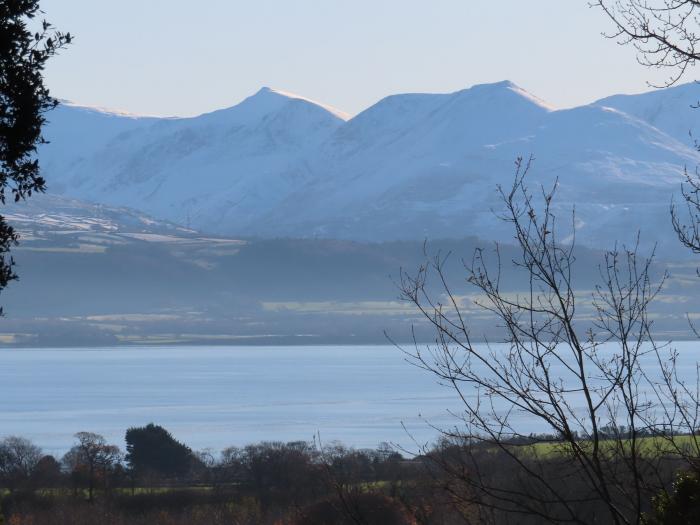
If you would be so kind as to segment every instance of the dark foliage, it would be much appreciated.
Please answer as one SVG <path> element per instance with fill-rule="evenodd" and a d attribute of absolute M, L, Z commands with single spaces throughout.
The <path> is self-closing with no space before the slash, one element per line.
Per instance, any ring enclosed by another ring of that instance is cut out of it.
<path fill-rule="evenodd" d="M 294 525 L 354 525 L 358 524 L 369 525 L 411 525 L 417 522 L 399 502 L 381 494 L 371 493 L 364 493 L 348 498 L 335 498 L 322 501 L 302 510 Z"/>
<path fill-rule="evenodd" d="M 665 490 L 653 499 L 653 509 L 643 522 L 648 525 L 691 525 L 697 523 L 700 515 L 700 477 L 697 472 L 681 472 L 677 476 L 670 493 Z"/>
<path fill-rule="evenodd" d="M 0 516 L 13 525 L 102 524 L 214 525 L 219 524 L 257 525 L 334 524 L 387 524 L 458 525 L 495 523 L 542 524 L 542 514 L 516 512 L 518 504 L 509 509 L 485 508 L 471 498 L 478 483 L 514 495 L 524 492 L 524 482 L 535 495 L 552 484 L 561 484 L 559 491 L 579 518 L 577 523 L 608 523 L 605 501 L 585 496 L 591 493 L 582 468 L 567 459 L 565 444 L 552 435 L 531 436 L 526 442 L 512 442 L 513 450 L 519 450 L 524 465 L 537 469 L 542 478 L 534 480 L 519 468 L 514 468 L 511 454 L 494 446 L 445 440 L 420 456 L 406 458 L 384 444 L 376 449 L 358 450 L 335 443 L 325 446 L 303 442 L 264 442 L 240 448 L 231 448 L 198 463 L 196 468 L 176 477 L 158 478 L 151 472 L 141 476 L 125 472 L 118 456 L 103 454 L 106 446 L 97 434 L 81 433 L 82 445 L 94 453 L 94 498 L 90 498 L 87 457 L 73 469 L 59 470 L 57 461 L 49 456 L 28 463 L 28 482 L 10 492 L 8 482 L 0 482 Z M 648 524 L 691 523 L 697 506 L 700 485 L 694 474 L 682 475 L 671 490 L 673 479 L 682 462 L 666 456 L 654 472 L 668 489 L 645 503 Z M 540 457 L 521 448 L 545 441 L 552 443 L 551 452 Z M 608 463 L 611 475 L 627 477 L 628 473 L 621 463 Z M 25 441 L 22 450 L 34 446 Z M 84 478 L 76 484 L 76 473 Z"/>
<path fill-rule="evenodd" d="M 153 474 L 164 477 L 182 477 L 188 473 L 196 461 L 191 449 L 178 441 L 163 427 L 151 423 L 144 427 L 133 427 L 127 430 L 125 439 L 127 450 L 126 460 L 133 471 L 140 475 Z"/>
<path fill-rule="evenodd" d="M 60 486 L 62 479 L 62 472 L 60 463 L 51 455 L 46 455 L 41 457 L 33 470 L 31 474 L 31 487 L 51 488 Z"/>
<path fill-rule="evenodd" d="M 0 202 L 4 204 L 8 196 L 15 202 L 45 190 L 45 181 L 40 175 L 39 165 L 35 154 L 38 145 L 44 142 L 41 132 L 45 119 L 45 113 L 57 106 L 57 101 L 51 97 L 42 77 L 47 60 L 71 42 L 71 34 L 54 31 L 47 21 L 37 22 L 33 21 L 40 13 L 38 0 L 1 0 L 0 5 Z M 12 227 L 0 215 L 0 290 L 16 277 L 13 268 L 13 259 L 8 255 L 11 247 L 17 243 L 18 236 Z M 29 28 L 33 23 L 39 26 L 35 32 Z"/>
<path fill-rule="evenodd" d="M 27 439 L 15 436 L 9 436 L 0 441 L 0 482 L 11 491 L 25 487 L 28 485 L 34 471 L 41 457 L 41 452 L 39 448 L 33 444 Z"/>

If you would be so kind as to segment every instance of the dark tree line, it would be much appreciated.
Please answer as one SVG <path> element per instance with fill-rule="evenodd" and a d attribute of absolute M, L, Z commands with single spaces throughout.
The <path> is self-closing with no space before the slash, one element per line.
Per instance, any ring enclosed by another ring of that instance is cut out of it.
<path fill-rule="evenodd" d="M 151 424 L 127 430 L 127 454 L 123 454 L 100 435 L 88 432 L 77 432 L 75 445 L 58 461 L 25 439 L 11 436 L 0 441 L 0 523 L 3 515 L 10 523 L 55 524 L 101 523 L 114 525 L 157 522 L 163 525 L 196 524 L 279 524 L 292 525 L 332 524 L 400 525 L 423 524 L 460 525 L 468 523 L 453 510 L 453 503 L 434 482 L 425 457 L 405 458 L 385 443 L 376 449 L 357 450 L 334 442 L 324 446 L 311 442 L 264 442 L 241 447 L 230 447 L 217 454 L 210 451 L 197 453 L 178 441 L 165 428 Z"/>

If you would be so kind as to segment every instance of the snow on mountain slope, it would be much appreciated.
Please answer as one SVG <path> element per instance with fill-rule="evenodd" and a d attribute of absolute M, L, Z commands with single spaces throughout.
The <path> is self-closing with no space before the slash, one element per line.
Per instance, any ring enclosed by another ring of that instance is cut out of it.
<path fill-rule="evenodd" d="M 617 111 L 594 106 L 555 111 L 507 82 L 488 86 L 480 86 L 450 95 L 404 95 L 387 98 L 344 125 L 325 143 L 318 157 L 310 165 L 315 174 L 305 187 L 293 193 L 274 210 L 251 227 L 259 235 L 298 235 L 298 231 L 324 237 L 357 238 L 376 240 L 403 238 L 475 236 L 510 240 L 510 227 L 494 217 L 493 211 L 499 208 L 496 185 L 509 185 L 513 176 L 513 159 L 533 154 L 537 158 L 528 181 L 535 190 L 540 184 L 550 187 L 559 179 L 557 205 L 566 216 L 575 204 L 578 209 L 579 238 L 591 245 L 611 245 L 610 239 L 630 239 L 645 220 L 654 231 L 649 231 L 649 239 L 668 226 L 668 205 L 673 191 L 677 191 L 681 165 L 700 161 L 699 154 L 649 125 Z"/>
<path fill-rule="evenodd" d="M 691 132 L 696 138 L 700 138 L 700 109 L 691 109 L 700 104 L 700 83 L 692 82 L 664 89 L 660 89 L 637 95 L 616 95 L 599 100 L 596 105 L 611 107 L 643 120 L 653 126 L 668 134 L 683 143 L 692 144 L 693 140 L 690 136 Z"/>
<path fill-rule="evenodd" d="M 28 200 L 8 204 L 3 211 L 3 216 L 20 232 L 22 248 L 27 241 L 45 237 L 47 234 L 57 236 L 72 234 L 141 234 L 188 237 L 196 237 L 198 233 L 173 223 L 156 219 L 136 210 L 122 207 L 111 207 L 48 194 L 35 194 Z"/>
<path fill-rule="evenodd" d="M 473 149 L 477 143 L 519 142 L 528 136 L 531 130 L 550 110 L 544 105 L 524 95 L 509 82 L 488 86 L 481 86 L 447 95 L 411 94 L 388 97 L 352 119 L 333 134 L 308 163 L 310 177 L 304 186 L 294 192 L 269 214 L 250 226 L 253 232 L 262 235 L 275 235 L 274 231 L 293 236 L 296 230 L 319 236 L 361 238 L 374 240 L 422 236 L 424 228 L 418 223 L 419 231 L 414 231 L 416 221 L 421 222 L 426 214 L 440 223 L 441 202 L 454 196 L 454 188 L 470 180 L 475 183 L 472 198 L 462 208 L 470 208 L 484 196 L 478 193 L 485 188 L 475 182 L 484 175 L 474 161 Z M 513 157 L 506 161 L 507 170 L 512 165 Z M 453 234 L 448 227 L 442 234 Z M 401 224 L 412 227 L 405 231 Z"/>
<path fill-rule="evenodd" d="M 342 114 L 293 95 L 265 88 L 236 106 L 194 118 L 148 121 L 113 135 L 106 144 L 100 144 L 89 155 L 58 167 L 56 162 L 46 165 L 46 176 L 55 186 L 74 197 L 116 205 L 127 205 L 167 219 L 211 231 L 223 223 L 235 225 L 274 205 L 276 201 L 286 195 L 304 174 L 300 166 L 301 159 L 344 122 Z M 47 133 L 49 140 L 61 135 L 63 127 L 56 120 Z M 54 141 L 44 149 L 53 154 Z M 82 150 L 79 141 L 72 149 Z"/>
<path fill-rule="evenodd" d="M 265 88 L 234 107 L 188 119 L 146 119 L 91 114 L 85 129 L 75 108 L 64 107 L 64 114 L 56 114 L 46 135 L 55 141 L 40 152 L 50 186 L 74 198 L 141 209 L 149 214 L 205 231 L 242 236 L 330 237 L 361 240 L 379 240 L 474 236 L 510 240 L 509 227 L 494 218 L 493 210 L 499 208 L 496 185 L 511 183 L 515 157 L 535 155 L 536 161 L 529 179 L 531 186 L 559 184 L 558 210 L 566 217 L 576 205 L 578 238 L 593 246 L 610 246 L 615 239 L 628 239 L 641 227 L 650 241 L 673 238 L 668 219 L 668 205 L 679 184 L 683 165 L 700 164 L 700 155 L 680 136 L 671 114 L 679 114 L 692 91 L 691 87 L 665 95 L 673 104 L 643 97 L 633 104 L 623 98 L 567 110 L 557 110 L 509 82 L 477 86 L 451 94 L 412 94 L 389 96 L 350 120 L 342 113 L 297 96 Z"/>
<path fill-rule="evenodd" d="M 160 119 L 149 117 L 142 117 L 95 108 L 80 106 L 64 100 L 59 106 L 47 115 L 47 124 L 44 130 L 44 135 L 51 143 L 40 146 L 40 159 L 44 174 L 50 176 L 49 186 L 50 192 L 61 193 L 67 189 L 64 181 L 75 167 L 120 135 L 153 123 Z"/>

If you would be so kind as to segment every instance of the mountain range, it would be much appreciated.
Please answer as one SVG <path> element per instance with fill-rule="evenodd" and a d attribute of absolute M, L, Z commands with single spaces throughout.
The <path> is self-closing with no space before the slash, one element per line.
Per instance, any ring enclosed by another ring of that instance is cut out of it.
<path fill-rule="evenodd" d="M 446 277 L 464 303 L 475 331 L 496 337 L 493 320 L 470 307 L 475 291 L 466 284 L 461 260 L 493 240 L 505 240 L 500 252 L 505 262 L 517 257 L 508 226 L 494 216 L 499 210 L 497 186 L 512 184 L 515 158 L 535 156 L 527 181 L 536 199 L 541 185 L 558 184 L 555 202 L 561 236 L 575 207 L 577 240 L 576 289 L 591 290 L 598 281 L 603 249 L 633 238 L 640 228 L 644 245 L 661 244 L 655 273 L 671 273 L 654 308 L 655 329 L 667 337 L 688 337 L 687 315 L 700 311 L 695 259 L 679 247 L 668 218 L 671 198 L 678 197 L 684 166 L 693 169 L 700 161 L 692 137 L 700 89 L 695 83 L 635 96 L 617 95 L 580 108 L 556 109 L 508 81 L 446 94 L 413 94 L 388 97 L 354 117 L 295 95 L 266 88 L 234 107 L 192 118 L 153 118 L 64 103 L 48 115 L 47 143 L 38 153 L 50 192 L 4 208 L 2 212 L 21 234 L 21 244 L 13 250 L 20 279 L 1 293 L 6 315 L 0 328 L 0 346 L 338 343 L 385 342 L 385 330 L 396 340 L 414 337 L 430 342 L 435 334 L 397 294 L 402 268 L 410 273 L 425 262 L 426 237 L 428 254 L 451 253 Z M 529 281 L 505 264 L 501 284 L 516 293 Z"/>
<path fill-rule="evenodd" d="M 39 156 L 52 195 L 111 206 L 128 207 L 185 227 L 214 234 L 251 238 L 331 238 L 362 241 L 382 241 L 472 237 L 510 241 L 509 227 L 493 215 L 499 211 L 498 186 L 512 183 L 515 158 L 533 156 L 534 162 L 526 182 L 536 193 L 557 183 L 556 212 L 567 219 L 575 207 L 576 238 L 585 245 L 602 249 L 633 238 L 639 229 L 646 245 L 674 240 L 668 216 L 670 200 L 678 194 L 684 167 L 700 166 L 700 156 L 690 136 L 699 114 L 690 107 L 700 101 L 700 86 L 692 83 L 640 95 L 616 95 L 582 107 L 557 109 L 510 82 L 482 85 L 449 94 L 404 94 L 387 97 L 354 117 L 299 96 L 266 87 L 233 107 L 191 118 L 160 118 L 136 116 L 64 103 L 50 115 L 45 137 L 51 142 L 41 148 Z"/>

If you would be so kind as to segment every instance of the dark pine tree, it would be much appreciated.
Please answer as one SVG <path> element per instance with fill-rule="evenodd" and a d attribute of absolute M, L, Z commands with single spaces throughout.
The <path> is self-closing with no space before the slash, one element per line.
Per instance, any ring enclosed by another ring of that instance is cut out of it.
<path fill-rule="evenodd" d="M 148 474 L 154 474 L 169 478 L 179 478 L 186 475 L 190 470 L 195 459 L 191 449 L 178 441 L 163 427 L 151 423 L 144 427 L 133 427 L 128 429 L 125 437 L 127 452 L 126 459 L 130 467 L 137 475 Z"/>

